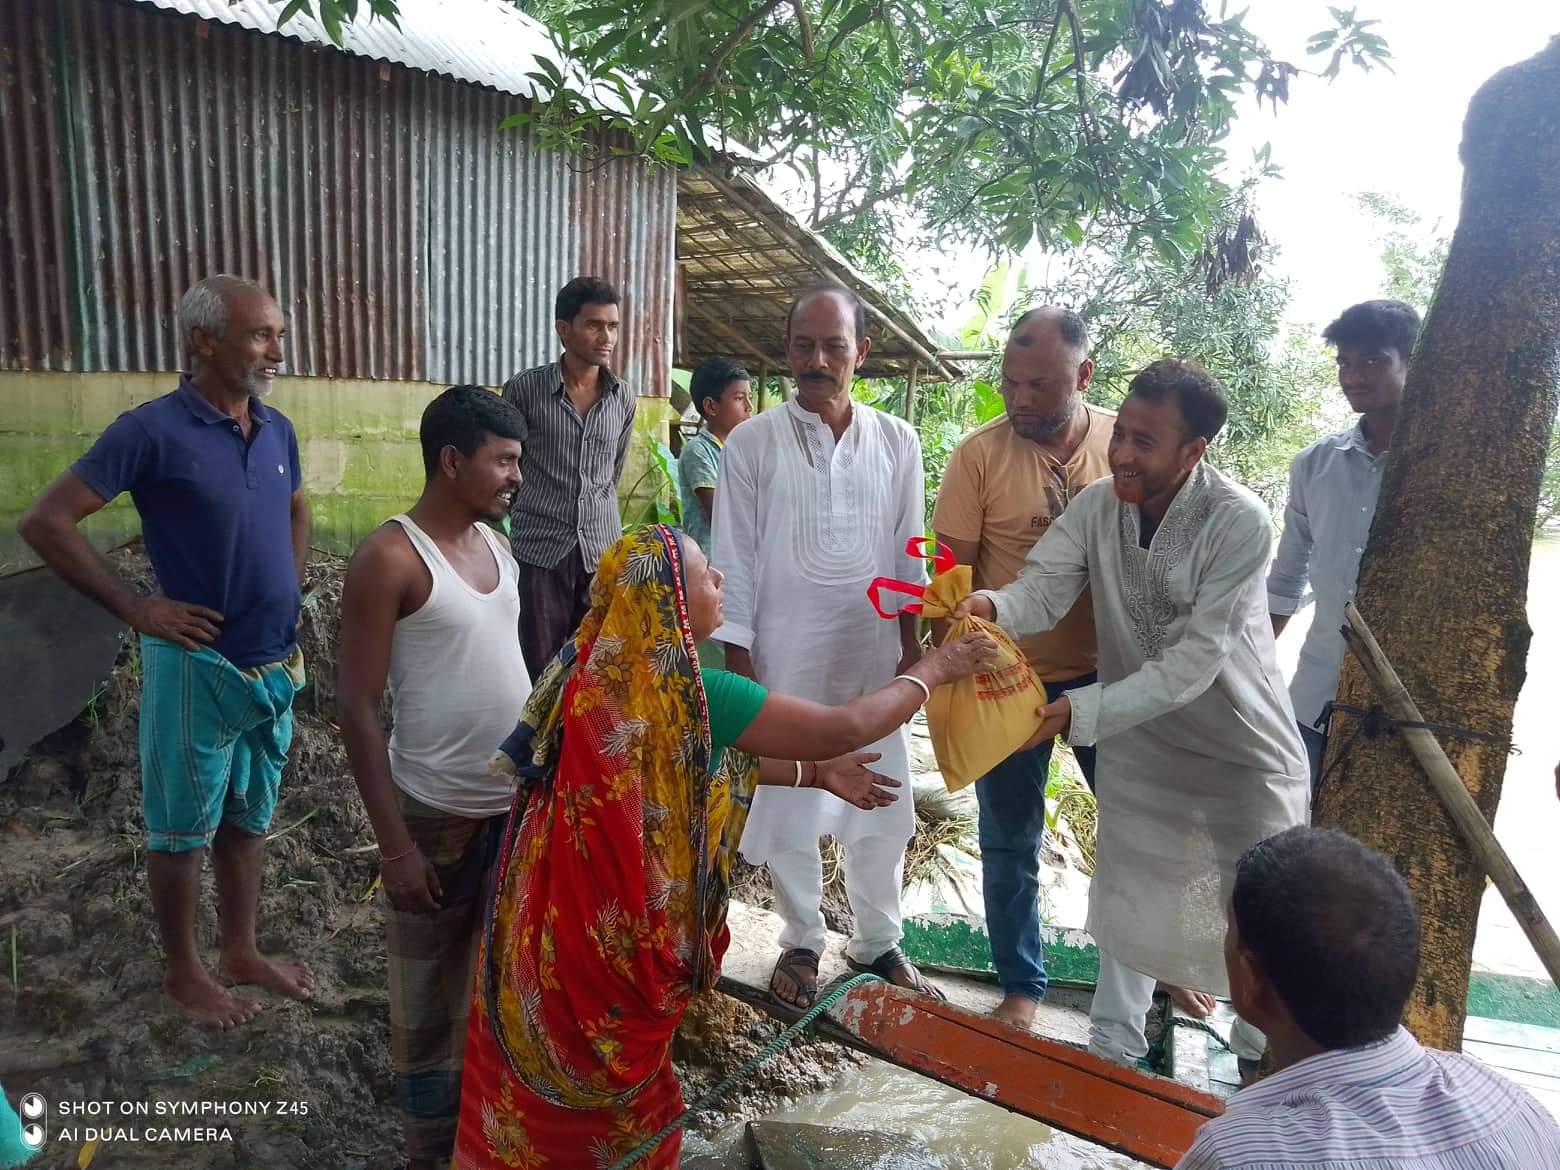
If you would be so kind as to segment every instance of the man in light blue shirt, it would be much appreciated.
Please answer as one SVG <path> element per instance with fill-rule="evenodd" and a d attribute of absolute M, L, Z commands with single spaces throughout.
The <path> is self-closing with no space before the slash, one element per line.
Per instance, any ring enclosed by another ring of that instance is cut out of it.
<path fill-rule="evenodd" d="M 1359 562 L 1371 528 L 1387 451 L 1401 400 L 1409 357 L 1421 322 L 1416 310 L 1396 300 L 1371 300 L 1350 307 L 1324 330 L 1323 337 L 1335 350 L 1340 387 L 1361 418 L 1352 429 L 1317 440 L 1293 459 L 1282 538 L 1268 577 L 1269 608 L 1276 636 L 1295 613 L 1314 600 L 1317 608 L 1290 687 L 1291 700 L 1311 762 L 1313 797 L 1319 785 L 1324 736 L 1315 725 L 1335 695 L 1346 646 L 1340 632 L 1345 605 L 1354 598 Z"/>

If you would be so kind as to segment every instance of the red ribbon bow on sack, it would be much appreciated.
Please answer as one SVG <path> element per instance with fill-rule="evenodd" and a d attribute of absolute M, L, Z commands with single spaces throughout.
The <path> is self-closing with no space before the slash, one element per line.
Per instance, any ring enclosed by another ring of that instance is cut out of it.
<path fill-rule="evenodd" d="M 867 586 L 867 596 L 879 616 L 884 619 L 893 619 L 904 613 L 920 614 L 925 586 L 888 577 L 877 577 Z M 958 563 L 953 553 L 939 542 L 929 537 L 916 537 L 907 541 L 905 552 L 909 556 L 932 561 L 936 573 L 948 572 Z M 883 608 L 880 595 L 885 591 L 904 594 L 917 598 L 896 611 L 888 611 Z"/>

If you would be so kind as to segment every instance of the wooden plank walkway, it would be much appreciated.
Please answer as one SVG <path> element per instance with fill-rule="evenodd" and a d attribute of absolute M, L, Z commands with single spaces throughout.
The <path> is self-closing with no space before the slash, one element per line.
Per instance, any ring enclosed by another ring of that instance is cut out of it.
<path fill-rule="evenodd" d="M 1190 1144 L 1199 1125 L 1222 1110 L 1220 1099 L 1172 1081 L 1094 1058 L 1082 1049 L 1087 1037 L 1087 994 L 1062 990 L 1042 1004 L 1035 1033 L 1025 1033 L 989 1018 L 1000 996 L 995 986 L 955 976 L 934 977 L 950 1000 L 945 1004 L 879 982 L 855 988 L 818 1025 L 819 1034 L 1156 1167 L 1173 1167 Z M 771 1000 L 766 989 L 776 955 L 779 919 L 770 913 L 734 903 L 729 918 L 733 937 L 719 986 L 723 991 L 785 1020 L 798 1015 Z M 830 935 L 820 978 L 846 973 L 840 936 Z"/>

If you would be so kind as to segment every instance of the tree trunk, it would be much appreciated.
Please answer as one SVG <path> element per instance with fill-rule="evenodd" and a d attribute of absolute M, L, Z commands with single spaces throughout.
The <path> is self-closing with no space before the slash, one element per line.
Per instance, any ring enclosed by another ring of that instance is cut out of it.
<path fill-rule="evenodd" d="M 1475 95 L 1465 122 L 1461 156 L 1465 170 L 1460 218 L 1446 264 L 1410 366 L 1406 391 L 1357 588 L 1357 604 L 1428 720 L 1507 737 L 1531 639 L 1525 612 L 1534 515 L 1560 375 L 1560 68 L 1559 37 L 1537 56 L 1496 75 Z M 1460 1048 L 1475 931 L 1485 877 L 1399 736 L 1348 741 L 1356 722 L 1337 715 L 1327 761 L 1336 765 L 1317 802 L 1316 822 L 1340 827 L 1389 854 L 1410 883 L 1424 915 L 1424 961 L 1404 1022 L 1426 1045 Z M 1441 736 L 1445 748 L 1487 819 L 1494 819 L 1507 757 L 1505 745 Z M 1379 701 L 1352 658 L 1343 671 L 1340 702 L 1363 708 Z"/>

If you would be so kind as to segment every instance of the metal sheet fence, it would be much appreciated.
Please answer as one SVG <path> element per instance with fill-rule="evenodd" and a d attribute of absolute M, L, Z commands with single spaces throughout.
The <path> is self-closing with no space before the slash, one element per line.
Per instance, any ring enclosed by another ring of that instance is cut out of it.
<path fill-rule="evenodd" d="M 622 372 L 643 393 L 666 393 L 674 265 L 675 175 L 623 157 L 599 163 L 537 150 L 528 134 L 498 126 L 522 99 L 450 78 L 118 0 L 8 0 L 0 10 L 0 364 L 14 369 L 171 370 L 184 364 L 174 320 L 179 293 L 205 273 L 236 271 L 267 285 L 289 316 L 288 367 L 304 375 L 497 384 L 514 371 L 553 357 L 552 299 L 559 285 L 577 273 L 603 274 L 623 288 L 626 313 Z"/>

